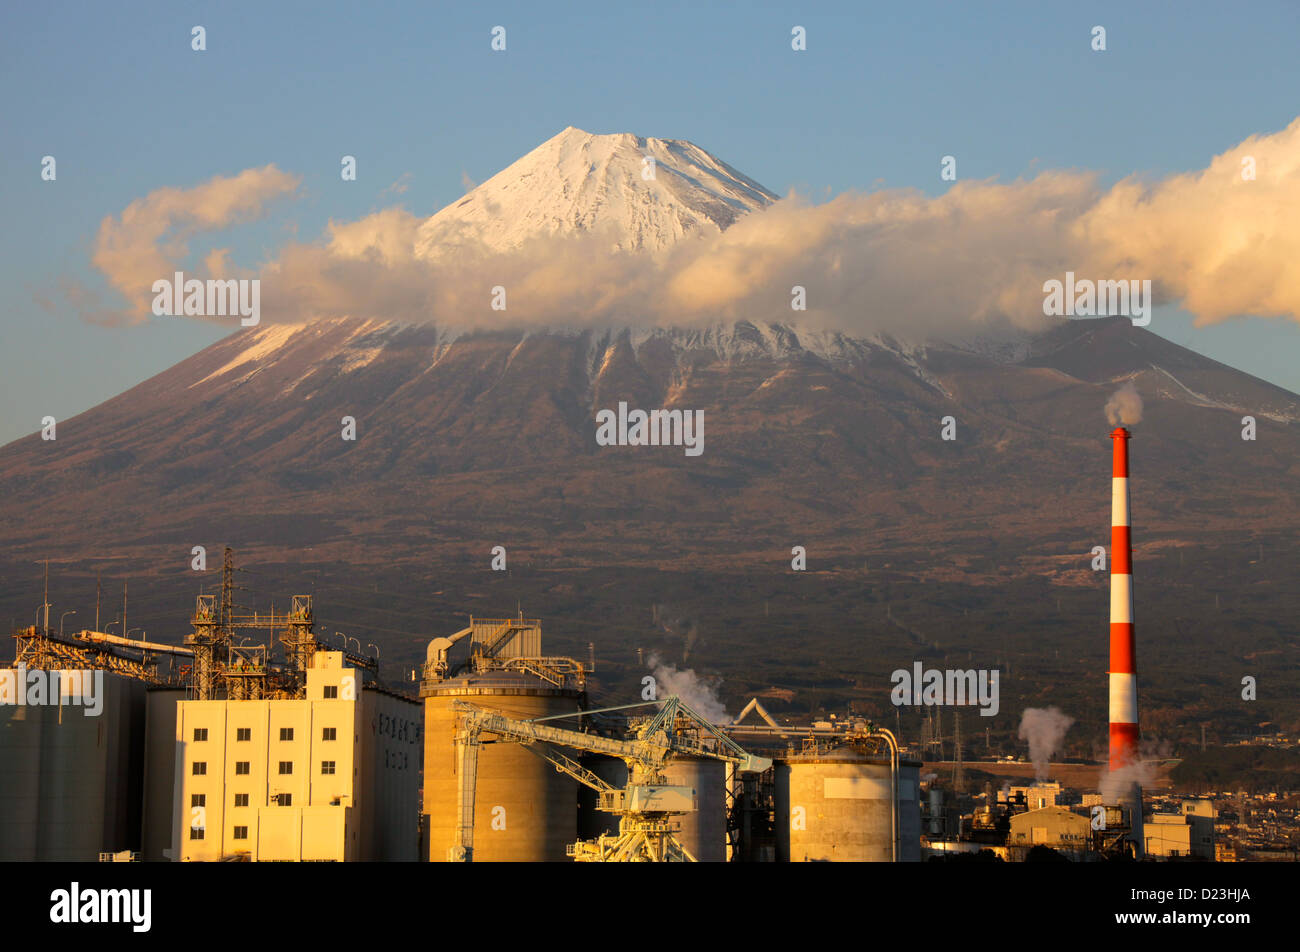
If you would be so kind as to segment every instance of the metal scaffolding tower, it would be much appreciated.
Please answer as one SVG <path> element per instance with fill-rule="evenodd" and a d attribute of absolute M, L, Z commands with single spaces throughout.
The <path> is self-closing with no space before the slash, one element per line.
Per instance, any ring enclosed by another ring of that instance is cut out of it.
<path fill-rule="evenodd" d="M 220 605 L 214 595 L 197 595 L 195 613 L 192 619 L 193 632 L 186 638 L 186 644 L 194 651 L 193 692 L 195 699 L 254 699 L 272 696 L 299 696 L 305 686 L 306 672 L 317 647 L 311 595 L 293 595 L 289 612 L 238 614 L 233 594 L 240 587 L 234 584 L 234 551 L 227 546 L 224 553 Z M 283 647 L 288 671 L 274 672 L 268 663 L 268 647 L 234 644 L 235 633 L 241 630 L 270 631 Z M 377 659 L 359 657 L 345 651 L 349 659 L 372 671 L 377 670 Z"/>

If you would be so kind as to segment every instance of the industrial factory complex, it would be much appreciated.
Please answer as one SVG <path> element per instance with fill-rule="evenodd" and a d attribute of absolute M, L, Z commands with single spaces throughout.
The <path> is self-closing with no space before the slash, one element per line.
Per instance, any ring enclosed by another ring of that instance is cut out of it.
<path fill-rule="evenodd" d="M 198 595 L 184 645 L 168 645 L 90 630 L 65 634 L 50 627 L 47 591 L 43 623 L 14 632 L 15 656 L 0 676 L 0 861 L 39 861 L 818 862 L 914 862 L 961 857 L 1017 861 L 1052 856 L 1074 859 L 1233 859 L 1215 843 L 1221 820 L 1211 800 L 1152 801 L 1148 819 L 1138 779 L 1138 719 L 1128 494 L 1128 430 L 1114 430 L 1110 685 L 1110 764 L 1099 793 L 1071 790 L 1047 779 L 971 795 L 961 780 L 960 761 L 950 782 L 924 763 L 921 748 L 902 747 L 894 733 L 857 716 L 779 724 L 755 698 L 732 720 L 712 722 L 675 695 L 604 706 L 590 704 L 586 686 L 593 662 L 546 654 L 538 618 L 471 618 L 466 628 L 429 641 L 423 667 L 398 689 L 381 679 L 378 655 L 318 640 L 311 596 L 291 596 L 288 611 L 247 614 L 234 605 L 234 553 L 226 549 L 220 593 Z"/>
<path fill-rule="evenodd" d="M 231 602 L 233 558 L 227 549 L 222 596 L 200 595 L 183 647 L 135 640 L 89 630 L 64 635 L 38 625 L 15 633 L 16 654 L 3 682 L 17 692 L 0 710 L 0 861 L 127 861 L 911 861 L 921 860 L 920 763 L 903 755 L 892 733 L 862 721 L 804 728 L 777 725 L 755 700 L 734 724 L 713 724 L 676 697 L 603 708 L 589 706 L 583 662 L 544 654 L 539 619 L 471 619 L 468 627 L 430 642 L 416 698 L 384 685 L 376 658 L 317 642 L 310 597 L 294 595 L 287 613 L 239 615 Z M 264 631 L 270 643 L 253 644 L 238 632 Z"/>

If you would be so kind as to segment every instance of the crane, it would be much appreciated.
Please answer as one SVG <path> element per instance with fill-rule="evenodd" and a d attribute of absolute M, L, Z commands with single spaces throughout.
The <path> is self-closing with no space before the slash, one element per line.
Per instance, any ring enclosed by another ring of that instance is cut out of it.
<path fill-rule="evenodd" d="M 675 696 L 662 700 L 660 710 L 637 729 L 632 737 L 622 739 L 545 724 L 563 714 L 523 721 L 458 700 L 453 705 L 461 716 L 456 738 L 456 754 L 460 779 L 456 833 L 448 858 L 453 862 L 472 862 L 477 765 L 484 734 L 491 734 L 503 740 L 518 743 L 598 794 L 598 809 L 620 816 L 619 832 L 572 844 L 567 851 L 576 861 L 696 861 L 689 851 L 676 839 L 673 817 L 696 810 L 693 788 L 668 784 L 663 771 L 668 760 L 679 754 L 711 758 L 734 764 L 741 772 L 761 772 L 771 767 L 771 760 L 750 754 Z M 604 754 L 623 759 L 629 768 L 628 784 L 619 790 L 556 747 Z M 603 713 L 646 706 L 634 703 L 584 713 Z M 687 731 L 706 734 L 713 743 L 686 736 Z"/>

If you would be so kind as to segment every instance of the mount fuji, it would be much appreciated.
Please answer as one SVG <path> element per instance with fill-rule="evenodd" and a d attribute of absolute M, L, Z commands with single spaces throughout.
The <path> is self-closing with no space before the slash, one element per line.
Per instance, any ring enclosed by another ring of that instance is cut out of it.
<path fill-rule="evenodd" d="M 623 251 L 659 252 L 688 237 L 719 233 L 746 213 L 766 207 L 779 197 L 702 149 L 686 141 L 637 137 L 629 134 L 593 135 L 570 126 L 423 223 L 418 232 L 415 249 L 418 256 L 435 259 L 471 240 L 493 251 L 509 251 L 534 238 L 579 233 L 607 235 L 611 248 Z"/>
<path fill-rule="evenodd" d="M 181 640 L 192 596 L 205 581 L 189 570 L 191 547 L 231 545 L 251 570 L 249 604 L 315 587 L 320 616 L 383 647 L 385 662 L 418 661 L 431 632 L 463 627 L 463 614 L 524 610 L 549 620 L 548 646 L 582 655 L 595 641 L 605 689 L 635 689 L 637 647 L 723 675 L 732 694 L 816 684 L 829 702 L 886 699 L 890 670 L 990 646 L 1033 665 L 1041 638 L 1067 652 L 1080 692 L 1105 691 L 1106 574 L 1090 570 L 1091 550 L 1110 538 L 1110 450 L 1103 407 L 1117 387 L 1132 381 L 1147 405 L 1132 442 L 1135 568 L 1142 612 L 1187 615 L 1185 630 L 1144 632 L 1147 704 L 1175 704 L 1182 682 L 1161 683 L 1159 659 L 1201 644 L 1212 667 L 1269 643 L 1268 624 L 1300 612 L 1300 595 L 1285 567 L 1300 564 L 1300 495 L 1277 491 L 1300 478 L 1300 398 L 1116 318 L 1070 321 L 1007 341 L 895 339 L 741 320 L 691 327 L 619 326 L 520 330 L 456 328 L 452 322 L 405 325 L 357 317 L 242 329 L 147 381 L 59 425 L 55 442 L 31 435 L 0 448 L 0 609 L 30 620 L 35 558 L 52 560 L 51 577 L 93 599 L 95 571 L 131 577 L 132 620 L 156 640 Z M 702 149 L 679 140 L 591 134 L 569 127 L 421 224 L 415 253 L 432 260 L 467 241 L 501 251 L 572 234 L 598 235 L 621 253 L 657 255 L 767 208 L 778 196 Z M 702 410 L 709 439 L 701 457 L 672 447 L 597 446 L 595 413 L 619 405 Z M 490 571 L 489 551 L 506 547 L 509 571 Z M 791 571 L 791 547 L 806 547 L 808 572 Z M 1258 440 L 1242 441 L 1242 416 L 1257 418 Z M 341 439 L 343 417 L 355 419 L 356 440 Z M 956 440 L 940 438 L 944 418 L 956 420 Z M 835 660 L 796 665 L 792 653 Z M 1217 593 L 1233 608 L 1216 615 Z"/>

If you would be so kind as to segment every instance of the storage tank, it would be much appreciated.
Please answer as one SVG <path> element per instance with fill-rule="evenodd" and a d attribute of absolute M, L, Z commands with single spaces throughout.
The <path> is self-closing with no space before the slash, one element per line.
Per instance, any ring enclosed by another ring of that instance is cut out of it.
<path fill-rule="evenodd" d="M 37 850 L 42 786 L 43 734 L 46 718 L 41 707 L 16 706 L 9 701 L 0 706 L 0 782 L 0 862 L 31 862 L 42 858 Z"/>
<path fill-rule="evenodd" d="M 816 753 L 788 755 L 775 763 L 775 802 L 778 861 L 890 862 L 892 858 L 892 826 L 890 764 L 888 754 L 866 753 L 847 747 Z M 903 760 L 899 768 L 899 861 L 920 861 L 919 762 Z"/>
<path fill-rule="evenodd" d="M 682 827 L 676 838 L 699 862 L 725 862 L 727 842 L 726 765 L 724 761 L 708 758 L 677 756 L 668 761 L 664 771 L 667 784 L 692 787 L 696 794 L 696 811 L 673 818 Z"/>
<path fill-rule="evenodd" d="M 159 686 L 148 689 L 146 701 L 144 784 L 142 827 L 141 859 L 146 862 L 160 862 L 170 859 L 173 825 L 175 764 L 177 759 L 177 744 L 175 737 L 177 702 L 186 699 L 186 689 Z"/>
<path fill-rule="evenodd" d="M 48 861 L 95 862 L 100 852 L 139 850 L 143 767 L 145 683 L 114 672 L 60 673 L 58 685 L 49 687 L 49 703 L 30 705 L 0 704 L 0 861 Z M 102 694 L 89 679 L 81 693 L 85 700 L 73 705 L 68 699 L 71 679 L 93 678 L 97 673 L 102 679 Z M 48 681 L 55 672 L 40 670 L 40 676 Z"/>
<path fill-rule="evenodd" d="M 929 790 L 929 832 L 933 837 L 945 834 L 944 825 L 945 818 L 943 800 L 943 789 L 933 784 Z"/>
<path fill-rule="evenodd" d="M 577 839 L 577 782 L 518 743 L 485 743 L 479 750 L 473 853 L 474 862 L 518 862 L 567 861 L 566 847 Z M 455 837 L 460 779 L 454 744 L 458 718 L 452 703 L 459 700 L 515 718 L 529 719 L 579 711 L 583 696 L 579 690 L 561 688 L 524 672 L 500 670 L 423 683 L 425 746 L 423 789 L 426 837 L 429 861 L 445 862 Z M 574 727 L 575 721 L 560 721 L 557 726 Z M 484 741 L 495 741 L 495 735 L 484 733 Z"/>

